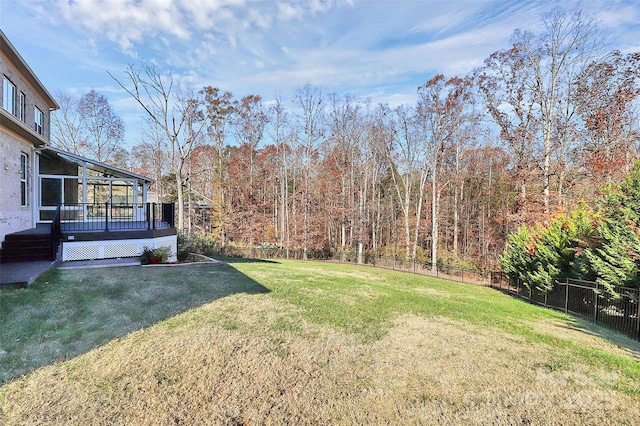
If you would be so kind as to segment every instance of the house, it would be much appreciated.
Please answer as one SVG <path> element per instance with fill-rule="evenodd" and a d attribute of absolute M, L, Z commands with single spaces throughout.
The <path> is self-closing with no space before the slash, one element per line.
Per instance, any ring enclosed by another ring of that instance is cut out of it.
<path fill-rule="evenodd" d="M 0 262 L 5 263 L 48 259 L 63 261 L 131 257 L 139 256 L 145 248 L 165 248 L 171 252 L 170 260 L 175 260 L 177 249 L 173 204 L 147 203 L 147 190 L 152 179 L 58 149 L 50 146 L 50 114 L 59 107 L 54 99 L 0 29 L 0 68 L 2 107 L 0 111 L 0 149 L 2 161 L 0 165 L 0 238 Z"/>

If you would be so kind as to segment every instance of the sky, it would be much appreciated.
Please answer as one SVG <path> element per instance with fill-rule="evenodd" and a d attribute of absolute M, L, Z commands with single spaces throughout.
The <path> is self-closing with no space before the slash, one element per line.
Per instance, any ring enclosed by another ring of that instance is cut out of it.
<path fill-rule="evenodd" d="M 575 8 L 600 21 L 612 50 L 640 51 L 640 3 L 633 0 L 534 1 L 498 0 L 435 1 L 431 0 L 256 0 L 0 0 L 0 28 L 53 96 L 62 91 L 78 96 L 93 90 L 106 96 L 117 114 L 125 121 L 126 147 L 141 143 L 144 113 L 108 73 L 126 82 L 125 71 L 129 65 L 150 64 L 162 73 L 171 72 L 176 82 L 197 89 L 210 85 L 233 93 L 236 99 L 251 94 L 260 95 L 267 104 L 277 96 L 284 100 L 292 99 L 297 89 L 308 83 L 319 87 L 326 93 L 347 94 L 392 106 L 416 103 L 416 88 L 440 72 L 448 77 L 467 75 L 494 51 L 508 48 L 515 29 L 540 31 L 542 14 L 559 6 L 570 12 Z"/>

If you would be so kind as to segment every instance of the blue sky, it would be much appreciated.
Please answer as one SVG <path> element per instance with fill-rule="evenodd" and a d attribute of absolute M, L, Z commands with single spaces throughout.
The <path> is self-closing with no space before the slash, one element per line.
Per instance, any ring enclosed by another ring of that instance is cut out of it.
<path fill-rule="evenodd" d="M 640 4 L 636 1 L 534 1 L 500 0 L 434 1 L 304 0 L 300 1 L 182 0 L 0 0 L 0 27 L 52 94 L 62 90 L 79 96 L 93 89 L 106 96 L 125 123 L 128 148 L 140 142 L 141 111 L 106 72 L 123 77 L 128 64 L 152 63 L 162 72 L 172 71 L 176 79 L 197 89 L 209 85 L 233 92 L 236 98 L 259 93 L 267 103 L 277 95 L 286 100 L 292 97 L 296 89 L 307 82 L 319 86 L 327 93 L 349 94 L 392 105 L 414 104 L 417 87 L 438 72 L 448 76 L 468 74 L 491 53 L 509 46 L 510 37 L 516 28 L 536 31 L 541 22 L 541 15 L 556 6 L 571 9 L 576 7 L 599 20 L 608 34 L 611 47 L 624 51 L 640 51 Z"/>

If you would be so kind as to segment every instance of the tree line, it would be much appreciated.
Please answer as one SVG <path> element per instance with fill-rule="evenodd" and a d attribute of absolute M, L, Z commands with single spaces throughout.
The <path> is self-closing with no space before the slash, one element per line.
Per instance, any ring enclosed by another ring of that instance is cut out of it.
<path fill-rule="evenodd" d="M 324 250 L 354 251 L 360 261 L 367 253 L 388 254 L 429 261 L 434 269 L 438 262 L 496 267 L 511 232 L 547 225 L 561 212 L 569 213 L 581 202 L 591 203 L 604 185 L 621 181 L 629 174 L 638 155 L 639 129 L 640 53 L 606 52 L 604 34 L 597 22 L 577 11 L 571 13 L 556 9 L 543 16 L 540 33 L 515 30 L 511 45 L 490 55 L 479 68 L 464 77 L 436 75 L 417 88 L 415 104 L 394 107 L 345 94 L 328 93 L 310 83 L 299 88 L 291 99 L 266 102 L 256 93 L 239 98 L 213 85 L 198 90 L 179 84 L 171 74 L 162 74 L 151 65 L 131 65 L 122 77 L 111 76 L 136 101 L 148 119 L 144 140 L 126 154 L 116 149 L 101 159 L 155 178 L 158 196 L 177 201 L 178 227 L 187 232 L 204 234 L 221 246 L 266 244 L 307 253 Z M 84 144 L 121 146 L 117 137 L 94 136 L 89 125 L 66 125 L 75 115 L 89 124 L 92 115 L 61 102 L 61 110 L 54 115 L 54 141 L 62 145 L 79 133 Z"/>

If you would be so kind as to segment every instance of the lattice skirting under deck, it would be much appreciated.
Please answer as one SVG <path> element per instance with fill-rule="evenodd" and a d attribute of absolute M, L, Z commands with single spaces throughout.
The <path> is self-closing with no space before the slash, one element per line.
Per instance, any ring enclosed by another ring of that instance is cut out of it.
<path fill-rule="evenodd" d="M 174 235 L 155 238 L 99 241 L 70 241 L 62 243 L 62 261 L 88 260 L 99 259 L 134 257 L 140 256 L 145 248 L 152 249 L 168 249 L 170 253 L 168 261 L 177 261 L 177 237 Z"/>

